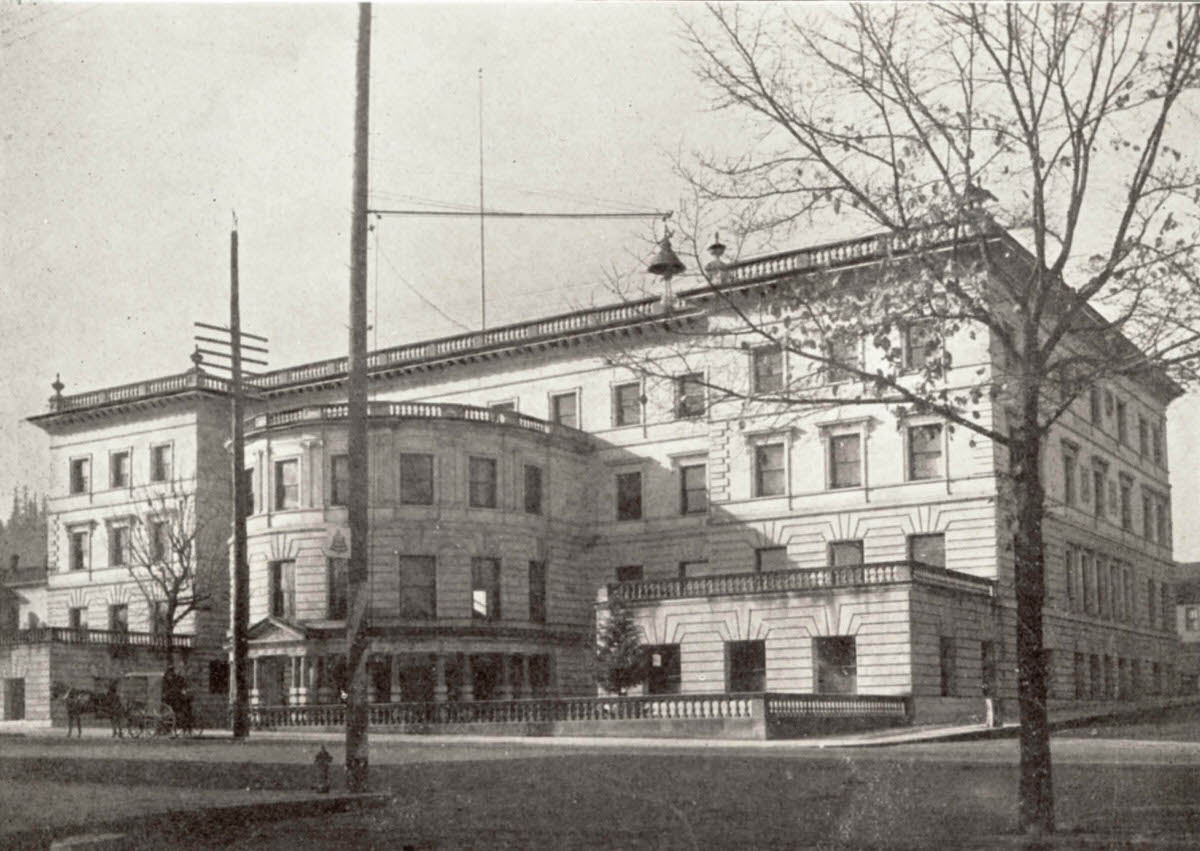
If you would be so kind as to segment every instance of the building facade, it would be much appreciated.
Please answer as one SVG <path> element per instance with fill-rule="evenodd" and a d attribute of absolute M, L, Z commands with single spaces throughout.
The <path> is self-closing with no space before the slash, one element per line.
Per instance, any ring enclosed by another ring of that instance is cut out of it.
<path fill-rule="evenodd" d="M 1005 452 L 983 437 L 888 403 L 783 407 L 770 398 L 803 364 L 776 348 L 747 344 L 688 358 L 671 347 L 681 330 L 717 328 L 731 316 L 702 289 L 672 300 L 651 298 L 371 353 L 370 370 L 370 694 L 374 703 L 465 701 L 595 693 L 592 655 L 597 622 L 616 598 L 631 608 L 652 659 L 647 693 L 772 692 L 911 696 L 932 704 L 1015 696 L 1015 615 Z M 1046 443 L 1046 640 L 1052 700 L 1111 700 L 1174 691 L 1175 668 L 1165 413 L 1178 388 L 1164 380 L 1096 388 L 1061 417 Z M 247 522 L 251 586 L 252 701 L 261 706 L 336 704 L 345 683 L 346 435 L 345 358 L 266 372 L 247 420 L 246 467 L 253 498 Z M 128 484 L 76 493 L 69 477 L 80 458 L 109 478 L 115 452 L 149 460 L 154 447 L 170 439 L 189 465 L 185 486 L 228 509 L 228 412 L 222 382 L 199 371 L 196 389 L 172 396 L 161 382 L 61 398 L 35 420 L 51 433 L 57 482 L 52 508 L 49 619 L 66 626 L 80 605 L 102 617 L 125 586 L 99 552 L 80 566 L 74 535 L 109 536 L 133 494 Z M 894 250 L 886 236 L 725 266 L 721 287 L 751 301 L 767 287 L 802 286 L 810 273 L 879 262 Z M 985 333 L 963 330 L 943 342 L 955 354 L 947 383 L 995 369 L 1001 352 Z M 857 396 L 854 380 L 828 372 L 830 393 Z M 1006 428 L 1003 405 L 982 403 L 983 422 Z M 745 394 L 717 398 L 710 387 L 742 381 Z M 1008 235 L 996 235 L 1015 263 L 1026 260 Z M 214 625 L 196 622 L 197 642 L 207 643 Z M 631 356 L 659 365 L 653 374 L 633 368 Z M 857 343 L 868 372 L 872 347 Z"/>

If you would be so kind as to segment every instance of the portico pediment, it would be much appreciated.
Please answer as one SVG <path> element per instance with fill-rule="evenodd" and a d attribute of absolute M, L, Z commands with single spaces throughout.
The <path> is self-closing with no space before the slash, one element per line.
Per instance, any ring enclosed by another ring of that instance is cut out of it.
<path fill-rule="evenodd" d="M 307 640 L 307 635 L 303 628 L 274 617 L 268 617 L 251 626 L 248 632 L 248 641 L 255 643 L 284 643 Z"/>

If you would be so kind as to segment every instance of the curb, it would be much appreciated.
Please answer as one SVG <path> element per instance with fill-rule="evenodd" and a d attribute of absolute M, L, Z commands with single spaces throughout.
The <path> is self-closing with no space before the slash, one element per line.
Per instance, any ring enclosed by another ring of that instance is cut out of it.
<path fill-rule="evenodd" d="M 215 830 L 227 837 L 247 823 L 313 817 L 383 807 L 392 799 L 391 793 L 374 793 L 323 795 L 247 804 L 221 805 L 180 810 L 168 810 L 111 822 L 64 825 L 0 835 L 0 843 L 7 849 L 45 849 L 51 844 L 90 836 L 119 834 L 126 838 L 131 834 L 154 835 L 160 839 L 182 833 L 198 836 L 208 835 Z M 132 847 L 127 842 L 119 847 Z M 77 847 L 65 843 L 62 847 Z"/>

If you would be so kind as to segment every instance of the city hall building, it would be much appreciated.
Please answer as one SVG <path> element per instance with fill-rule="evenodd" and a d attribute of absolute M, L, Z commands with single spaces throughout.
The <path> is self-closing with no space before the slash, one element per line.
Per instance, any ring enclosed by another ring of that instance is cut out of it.
<path fill-rule="evenodd" d="M 810 366 L 747 333 L 745 346 L 688 358 L 669 374 L 678 337 L 732 322 L 729 307 L 706 287 L 371 352 L 369 357 L 370 699 L 374 704 L 474 702 L 597 694 L 593 661 L 597 624 L 615 598 L 629 605 L 652 663 L 644 693 L 904 696 L 928 705 L 981 704 L 981 694 L 1015 698 L 1015 603 L 1004 478 L 1006 451 L 968 430 L 885 403 L 782 407 L 764 400 Z M 1164 376 L 1091 388 L 1056 424 L 1044 444 L 1046 583 L 1045 632 L 1052 701 L 1113 700 L 1174 691 L 1176 650 L 1165 417 L 1168 404 L 1182 391 Z M 252 700 L 259 708 L 337 705 L 344 684 L 348 488 L 346 358 L 269 371 L 258 378 L 246 420 Z M 30 419 L 50 435 L 53 468 L 47 618 L 55 627 L 103 626 L 153 634 L 151 607 L 131 592 L 120 543 L 137 494 L 158 487 L 185 488 L 212 511 L 231 510 L 228 384 L 197 365 L 182 374 L 50 400 L 50 410 Z M 903 249 L 892 236 L 876 236 L 730 264 L 719 269 L 720 289 L 749 305 L 769 289 L 804 286 L 812 274 L 882 263 Z M 187 625 L 196 687 L 223 702 L 228 686 L 228 597 Z M 999 364 L 1001 350 L 982 327 L 944 340 L 954 359 L 947 383 L 970 383 Z M 1034 260 L 999 229 L 990 236 L 1006 262 L 1022 267 Z M 858 394 L 854 378 L 829 372 L 822 378 L 847 398 Z M 744 398 L 715 397 L 717 375 L 744 388 Z M 982 401 L 983 422 L 1003 428 L 1003 408 Z M 874 347 L 856 340 L 857 356 L 870 372 Z M 637 358 L 650 358 L 664 375 L 630 368 Z M 4 677 L 21 677 L 10 651 Z M 163 452 L 174 460 L 170 475 L 160 476 Z"/>

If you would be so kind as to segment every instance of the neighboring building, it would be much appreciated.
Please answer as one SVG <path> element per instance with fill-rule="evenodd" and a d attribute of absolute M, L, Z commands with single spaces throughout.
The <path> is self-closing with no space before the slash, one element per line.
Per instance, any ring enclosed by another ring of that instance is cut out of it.
<path fill-rule="evenodd" d="M 1179 656 L 1180 688 L 1183 694 L 1200 694 L 1200 562 L 1178 563 L 1176 567 L 1175 594 L 1175 624 L 1181 644 Z"/>
<path fill-rule="evenodd" d="M 668 356 L 672 330 L 728 320 L 704 289 L 681 293 L 667 309 L 656 297 L 371 353 L 370 468 L 371 696 L 377 702 L 458 700 L 596 693 L 591 667 L 596 614 L 612 595 L 630 602 L 654 662 L 647 692 L 773 692 L 894 695 L 978 701 L 980 694 L 1015 697 L 1015 607 L 1002 478 L 1007 458 L 989 440 L 883 404 L 781 410 L 764 401 L 706 400 L 703 375 L 732 374 L 764 394 L 801 365 L 768 349 L 723 350 L 667 379 L 645 379 L 613 362 L 631 351 Z M 1169 621 L 1171 561 L 1164 411 L 1180 389 L 1162 376 L 1113 384 L 1076 403 L 1046 441 L 1046 642 L 1053 700 L 1116 699 L 1173 691 L 1176 641 Z M 254 701 L 261 706 L 334 703 L 344 685 L 346 516 L 345 358 L 267 372 L 247 421 L 247 472 L 254 498 L 248 520 Z M 87 458 L 96 475 L 112 477 L 113 454 L 131 453 L 135 482 L 152 446 L 171 440 L 190 466 L 184 478 L 200 497 L 228 506 L 227 408 L 223 382 L 196 373 L 52 401 L 52 412 L 32 419 L 50 432 L 57 482 L 51 504 L 50 622 L 66 625 L 70 609 L 85 603 L 100 616 L 128 587 L 99 554 L 95 568 L 72 562 L 73 534 L 103 537 L 130 511 L 131 484 L 72 495 L 74 463 Z M 726 267 L 722 286 L 752 297 L 763 287 L 801 285 L 811 271 L 880 262 L 894 250 L 886 236 L 808 249 Z M 953 377 L 993 368 L 999 355 L 984 333 L 962 333 L 945 342 L 954 355 Z M 1007 263 L 1030 262 L 1011 237 L 997 233 Z M 981 416 L 1003 428 L 1004 411 L 983 406 Z M 197 623 L 195 641 L 207 643 L 218 617 L 211 627 Z"/>

